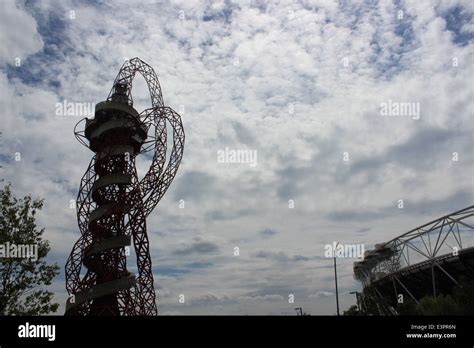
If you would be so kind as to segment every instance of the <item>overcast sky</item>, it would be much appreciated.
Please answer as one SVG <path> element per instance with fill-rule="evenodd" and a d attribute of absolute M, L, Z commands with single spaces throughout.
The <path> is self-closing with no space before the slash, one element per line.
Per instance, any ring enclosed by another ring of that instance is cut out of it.
<path fill-rule="evenodd" d="M 435 218 L 473 203 L 474 1 L 462 1 L 274 1 L 186 1 L 18 1 L 0 0 L 0 33 L 1 177 L 11 184 L 16 195 L 31 193 L 46 200 L 39 221 L 52 245 L 49 259 L 63 268 L 52 287 L 63 314 L 65 301 L 64 264 L 79 234 L 75 212 L 69 202 L 75 200 L 81 178 L 93 154 L 74 139 L 73 127 L 83 116 L 56 116 L 56 102 L 95 103 L 105 100 L 122 63 L 128 58 L 138 57 L 150 64 L 159 76 L 165 104 L 181 112 L 186 135 L 184 157 L 173 184 L 147 221 L 160 314 L 294 314 L 297 306 L 312 314 L 334 314 L 335 303 L 332 259 L 324 258 L 324 246 L 335 241 L 345 244 L 362 244 L 368 249 Z M 352 259 L 340 259 L 338 271 L 342 310 L 356 302 L 349 292 L 361 288 L 352 276 Z M 219 163 L 217 153 L 225 148 L 257 151 L 257 165 Z M 139 112 L 150 105 L 144 80 L 136 77 L 133 90 L 135 106 Z M 385 116 L 381 110 L 391 103 L 414 106 L 407 116 Z M 143 158 L 137 165 L 143 175 L 148 163 Z M 185 295 L 185 304 L 178 303 L 180 293 Z M 296 303 L 287 301 L 292 293 Z M 14 161 L 18 151 L 22 161 Z"/>

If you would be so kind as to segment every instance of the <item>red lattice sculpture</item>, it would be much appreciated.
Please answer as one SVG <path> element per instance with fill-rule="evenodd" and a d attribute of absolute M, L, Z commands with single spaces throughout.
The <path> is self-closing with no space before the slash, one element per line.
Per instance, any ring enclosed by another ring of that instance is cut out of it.
<path fill-rule="evenodd" d="M 138 58 L 132 58 L 122 66 L 107 100 L 96 105 L 94 119 L 82 119 L 75 127 L 76 139 L 95 153 L 81 181 L 77 202 L 77 215 L 81 236 L 75 244 L 66 264 L 66 288 L 70 296 L 66 304 L 66 315 L 154 315 L 158 313 L 155 296 L 152 267 L 146 225 L 146 218 L 162 198 L 174 178 L 182 158 L 185 138 L 180 115 L 170 108 L 164 106 L 160 85 L 156 74 L 150 66 Z M 131 92 L 133 78 L 137 72 L 143 76 L 147 83 L 151 98 L 152 107 L 139 114 L 133 107 Z M 138 155 L 153 151 L 152 163 L 146 175 L 139 181 L 134 161 Z M 127 258 L 132 242 L 135 252 L 138 272 L 135 276 L 127 270 Z M 166 165 L 167 145 L 167 120 L 173 130 L 173 146 L 168 163 Z M 84 131 L 76 130 L 85 121 Z"/>

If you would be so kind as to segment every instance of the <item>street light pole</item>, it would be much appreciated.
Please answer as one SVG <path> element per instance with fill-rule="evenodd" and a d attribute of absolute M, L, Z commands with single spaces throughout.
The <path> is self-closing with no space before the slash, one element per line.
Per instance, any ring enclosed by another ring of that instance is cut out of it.
<path fill-rule="evenodd" d="M 357 291 L 352 291 L 348 294 L 354 294 L 356 295 L 357 307 L 357 308 L 360 314 L 361 309 L 359 301 L 359 292 Z"/>
<path fill-rule="evenodd" d="M 335 282 L 336 298 L 337 312 L 337 316 L 341 315 L 340 314 L 339 307 L 338 290 L 337 275 L 337 267 L 336 260 L 335 249 L 334 251 L 334 268 Z"/>

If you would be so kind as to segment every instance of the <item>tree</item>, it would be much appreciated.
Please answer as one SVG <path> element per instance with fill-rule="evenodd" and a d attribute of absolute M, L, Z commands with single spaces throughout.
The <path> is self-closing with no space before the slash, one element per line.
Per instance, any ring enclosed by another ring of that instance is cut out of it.
<path fill-rule="evenodd" d="M 30 195 L 18 199 L 12 195 L 10 183 L 0 191 L 0 315 L 40 315 L 55 312 L 60 305 L 52 302 L 53 293 L 46 290 L 44 286 L 51 285 L 52 280 L 59 272 L 58 264 L 48 265 L 45 260 L 50 249 L 49 242 L 41 238 L 45 229 L 38 229 L 35 220 L 35 215 L 37 211 L 42 209 L 44 200 L 38 199 L 34 200 Z"/>
<path fill-rule="evenodd" d="M 428 296 L 423 297 L 419 302 L 416 308 L 417 313 L 424 315 L 459 315 L 459 307 L 450 295 L 442 296 L 444 295 L 440 295 L 436 297 Z"/>
<path fill-rule="evenodd" d="M 404 303 L 397 304 L 396 309 L 397 314 L 405 316 L 414 315 L 474 315 L 474 281 L 471 277 L 462 276 L 458 279 L 458 283 L 448 294 L 441 294 L 436 297 L 427 295 L 419 299 L 418 303 L 410 298 L 405 299 Z M 378 312 L 385 307 L 383 301 L 375 296 L 373 286 L 365 287 L 361 296 L 361 307 L 360 315 L 385 315 Z M 353 305 L 350 309 L 343 314 L 347 315 L 354 315 L 355 309 Z"/>
<path fill-rule="evenodd" d="M 348 316 L 355 316 L 360 315 L 360 313 L 358 307 L 356 305 L 352 305 L 349 309 L 343 312 L 343 315 Z"/>
<path fill-rule="evenodd" d="M 389 315 L 390 313 L 389 306 L 384 300 L 379 298 L 376 293 L 375 286 L 371 285 L 364 287 L 364 288 L 360 297 L 360 315 Z"/>
<path fill-rule="evenodd" d="M 453 292 L 453 296 L 454 300 L 458 303 L 460 313 L 464 315 L 474 315 L 474 280 L 468 278 L 464 276 L 459 278 L 459 284 L 454 288 Z"/>
<path fill-rule="evenodd" d="M 417 303 L 411 298 L 407 296 L 406 297 L 403 302 L 404 303 L 398 303 L 397 306 L 397 311 L 399 315 L 407 316 L 410 315 L 418 315 L 422 314 L 417 312 Z"/>

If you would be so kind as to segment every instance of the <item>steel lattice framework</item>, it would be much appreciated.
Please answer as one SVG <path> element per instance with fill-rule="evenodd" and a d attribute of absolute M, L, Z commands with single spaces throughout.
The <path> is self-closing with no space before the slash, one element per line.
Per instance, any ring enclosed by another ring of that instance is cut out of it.
<path fill-rule="evenodd" d="M 155 297 L 152 268 L 146 225 L 146 218 L 162 198 L 174 178 L 183 155 L 185 135 L 179 114 L 164 105 L 158 77 L 150 66 L 138 58 L 133 58 L 123 64 L 106 101 L 97 104 L 94 119 L 82 119 L 75 127 L 75 135 L 79 142 L 95 153 L 81 181 L 76 203 L 78 223 L 81 235 L 75 244 L 66 264 L 66 288 L 70 296 L 66 305 L 66 315 L 154 315 L 158 313 Z M 137 72 L 143 76 L 148 86 L 152 106 L 139 114 L 133 107 L 132 82 Z M 138 177 L 135 162 L 137 155 L 153 151 L 150 169 L 140 181 Z M 127 257 L 133 242 L 138 271 L 136 276 L 127 270 Z M 167 122 L 173 130 L 173 146 L 167 163 Z M 85 123 L 84 129 L 78 131 L 78 127 Z"/>
<path fill-rule="evenodd" d="M 374 250 L 367 251 L 363 261 L 354 263 L 354 275 L 356 279 L 361 281 L 365 287 L 373 285 L 376 292 L 382 298 L 378 288 L 380 284 L 392 283 L 395 290 L 394 297 L 396 298 L 398 290 L 406 293 L 417 303 L 418 299 L 410 288 L 415 286 L 419 288 L 421 283 L 417 284 L 407 284 L 402 278 L 408 276 L 416 278 L 424 284 L 429 280 L 433 297 L 437 294 L 437 287 L 445 287 L 449 284 L 436 284 L 436 277 L 434 273 L 438 272 L 438 277 L 442 277 L 453 284 L 459 284 L 456 278 L 457 274 L 450 274 L 448 266 L 452 267 L 458 261 L 470 270 L 470 264 L 464 261 L 474 253 L 474 206 L 470 206 L 439 218 L 409 231 L 385 243 L 377 244 Z M 422 278 L 420 272 L 425 272 L 429 271 L 429 278 Z M 462 235 L 466 241 L 463 242 Z"/>

